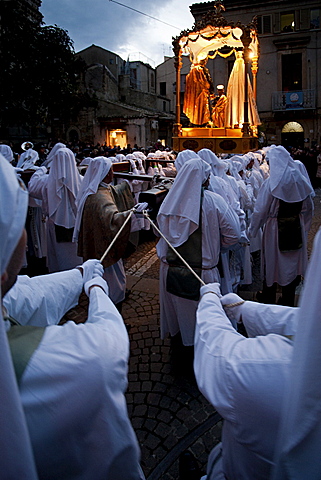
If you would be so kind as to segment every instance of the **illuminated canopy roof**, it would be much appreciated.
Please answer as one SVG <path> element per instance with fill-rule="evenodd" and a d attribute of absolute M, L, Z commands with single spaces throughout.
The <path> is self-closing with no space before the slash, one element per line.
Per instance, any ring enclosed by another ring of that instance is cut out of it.
<path fill-rule="evenodd" d="M 190 55 L 191 63 L 198 63 L 208 57 L 213 58 L 217 55 L 227 57 L 232 54 L 235 50 L 243 50 L 246 45 L 251 52 L 252 56 L 259 57 L 259 48 L 256 25 L 256 16 L 250 25 L 245 26 L 240 23 L 228 22 L 223 16 L 221 11 L 225 9 L 220 0 L 216 0 L 214 7 L 215 11 L 208 11 L 203 17 L 201 21 L 195 23 L 194 27 L 190 30 L 182 31 L 180 35 L 173 39 L 173 49 L 176 56 L 185 55 Z"/>

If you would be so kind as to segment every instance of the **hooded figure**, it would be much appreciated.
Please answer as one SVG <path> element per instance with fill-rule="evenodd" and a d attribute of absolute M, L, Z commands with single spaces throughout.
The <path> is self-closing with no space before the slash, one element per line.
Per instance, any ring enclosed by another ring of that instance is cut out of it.
<path fill-rule="evenodd" d="M 75 203 L 77 208 L 77 213 L 76 217 L 74 230 L 73 235 L 73 242 L 76 242 L 78 239 L 82 217 L 84 206 L 88 196 L 96 193 L 98 189 L 100 183 L 106 176 L 111 168 L 112 162 L 110 158 L 102 157 L 97 157 L 94 159 L 89 158 L 88 164 L 88 168 L 84 177 L 81 185 L 78 192 Z"/>
<path fill-rule="evenodd" d="M 204 188 L 210 176 L 211 168 L 207 163 L 198 158 L 194 158 L 185 162 L 179 171 L 170 190 L 160 208 L 157 219 L 160 230 L 174 247 L 182 247 L 185 251 L 183 256 L 187 262 L 197 268 L 201 277 L 205 281 L 219 281 L 220 277 L 217 266 L 221 247 L 227 247 L 238 242 L 240 230 L 237 218 L 231 213 L 230 209 L 222 197 Z M 168 332 L 173 337 L 180 332 L 184 346 L 193 346 L 194 340 L 195 318 L 197 302 L 191 295 L 178 292 L 174 294 L 169 292 L 169 285 L 168 276 L 171 277 L 176 261 L 170 258 L 171 252 L 165 241 L 161 238 L 157 245 L 157 253 L 160 259 L 160 311 L 161 335 L 163 339 Z M 189 247 L 188 240 L 198 231 L 196 241 L 197 248 Z M 195 287 L 193 294 L 197 295 L 199 290 L 199 285 Z M 191 277 L 186 280 L 187 288 L 191 283 Z M 184 286 L 184 282 L 177 281 Z M 186 273 L 183 268 L 182 275 Z M 170 287 L 171 292 L 175 291 Z"/>
<path fill-rule="evenodd" d="M 224 160 L 219 159 L 215 154 L 215 153 L 208 149 L 203 149 L 198 152 L 198 154 L 201 158 L 211 165 L 213 174 L 216 178 L 220 180 L 228 204 L 238 217 L 240 223 L 241 235 L 240 242 L 245 245 L 249 244 L 246 234 L 246 228 L 245 213 L 241 208 L 239 198 L 239 189 L 236 180 L 231 176 L 226 174 L 228 167 L 228 163 Z M 236 291 L 241 280 L 242 271 L 249 271 L 248 265 L 250 260 L 248 254 L 246 257 L 246 266 L 244 259 L 244 248 L 240 245 L 238 245 L 233 248 L 233 252 L 230 257 L 229 262 L 227 258 L 228 253 L 223 254 L 222 258 L 224 275 L 224 279 L 222 283 L 222 292 L 225 293 L 233 291 Z M 252 279 L 247 274 L 246 283 L 251 283 Z M 227 267 L 230 271 L 228 276 Z"/>
<path fill-rule="evenodd" d="M 17 169 L 26 170 L 37 170 L 38 168 L 35 164 L 39 158 L 38 152 L 29 147 L 26 151 L 21 154 L 16 167 Z"/>
<path fill-rule="evenodd" d="M 197 158 L 200 158 L 198 154 L 192 150 L 187 149 L 178 153 L 178 154 L 175 160 L 175 166 L 178 172 L 184 164 L 186 162 L 189 160 Z"/>
<path fill-rule="evenodd" d="M 1 443 L 0 469 L 4 477 L 15 479 L 23 478 L 38 479 L 36 471 L 24 414 L 14 371 L 2 314 L 0 312 L 0 356 L 1 360 L 0 381 L 2 395 L 0 407 Z M 0 193 L 0 235 L 1 239 L 0 248 L 1 284 L 7 279 L 7 267 L 23 233 L 28 205 L 28 193 L 19 183 L 14 169 L 2 155 L 0 155 L 0 180 L 1 184 Z"/>
<path fill-rule="evenodd" d="M 321 478 L 320 449 L 321 439 L 321 421 L 320 398 L 321 394 L 320 357 L 321 334 L 320 321 L 321 249 L 321 229 L 315 237 L 313 250 L 306 276 L 302 295 L 297 313 L 297 329 L 294 341 L 293 352 L 284 400 L 278 441 L 276 445 L 275 466 L 274 473 L 271 478 L 275 480 L 299 480 L 303 479 L 316 480 Z"/>
<path fill-rule="evenodd" d="M 45 161 L 42 165 L 42 166 L 46 166 L 44 167 L 49 168 L 50 165 L 58 149 L 59 150 L 61 148 L 66 148 L 66 145 L 62 143 L 56 143 L 51 150 L 48 155 Z"/>
<path fill-rule="evenodd" d="M 12 167 L 1 156 L 0 161 L 1 181 L 0 202 L 0 257 L 3 293 L 7 292 L 6 296 L 9 315 L 0 321 L 0 349 L 1 363 L 0 378 L 2 395 L 0 409 L 1 431 L 1 477 L 12 480 L 47 478 L 66 480 L 74 476 L 79 478 L 144 480 L 144 476 L 139 464 L 139 449 L 136 438 L 128 417 L 125 398 L 129 346 L 128 335 L 122 318 L 108 296 L 108 286 L 101 277 L 102 269 L 99 260 L 92 260 L 72 270 L 39 277 L 18 277 L 17 284 L 11 288 L 21 264 L 25 242 L 24 226 L 28 199 L 27 191 L 20 188 Z M 77 325 L 73 322 L 57 325 L 62 316 L 77 303 L 83 287 L 89 298 L 88 317 L 85 324 Z M 8 339 L 11 350 L 11 357 L 8 348 Z M 15 372 L 12 367 L 12 356 Z M 19 383 L 18 391 L 16 377 Z"/>
<path fill-rule="evenodd" d="M 222 443 L 216 446 L 209 457 L 207 479 L 239 478 L 267 480 L 318 480 L 321 476 L 320 452 L 321 432 L 321 414 L 320 405 L 321 385 L 320 366 L 321 356 L 320 301 L 321 269 L 321 229 L 314 238 L 313 250 L 298 308 L 292 308 L 276 305 L 267 305 L 243 300 L 233 293 L 220 298 L 219 285 L 205 285 L 201 290 L 202 296 L 197 313 L 195 352 L 195 373 L 199 389 L 223 417 Z M 235 331 L 229 322 L 232 318 L 242 322 L 248 334 L 247 339 Z"/>
<path fill-rule="evenodd" d="M 295 289 L 300 281 L 300 277 L 304 275 L 307 265 L 307 233 L 310 228 L 314 208 L 312 198 L 313 190 L 310 183 L 300 172 L 285 148 L 281 146 L 275 146 L 270 148 L 267 154 L 270 167 L 270 175 L 262 185 L 257 198 L 248 233 L 251 237 L 255 236 L 260 228 L 263 227 L 261 263 L 261 276 L 264 281 L 263 300 L 267 303 L 276 303 L 276 284 L 282 285 L 283 289 L 281 302 L 286 305 L 293 306 Z"/>
<path fill-rule="evenodd" d="M 10 164 L 14 159 L 13 151 L 9 145 L 1 144 L 0 145 L 0 153 Z"/>
<path fill-rule="evenodd" d="M 121 162 L 126 161 L 126 156 L 123 154 L 116 154 L 115 157 L 112 157 L 116 159 L 115 162 Z"/>
<path fill-rule="evenodd" d="M 92 258 L 101 258 L 107 248 L 123 224 L 130 213 L 130 209 L 135 205 L 128 183 L 123 182 L 115 186 L 109 184 L 112 180 L 112 161 L 105 157 L 97 157 L 92 159 L 85 174 L 83 184 L 76 199 L 77 213 L 73 240 L 78 242 L 78 253 L 86 260 Z M 110 297 L 115 304 L 119 304 L 125 299 L 126 277 L 122 259 L 125 255 L 131 230 L 131 222 L 128 222 L 118 240 L 103 261 L 104 271 L 104 277 L 110 286 Z"/>
<path fill-rule="evenodd" d="M 201 288 L 201 298 L 198 309 L 195 342 L 195 373 L 199 389 L 223 417 L 222 442 L 216 446 L 209 455 L 207 480 L 227 479 L 286 480 L 319 479 L 321 474 L 319 455 L 321 436 L 320 397 L 321 393 L 320 362 L 320 348 L 321 338 L 319 305 L 321 277 L 320 261 L 321 237 L 320 230 L 315 239 L 313 252 L 305 282 L 299 308 L 276 305 L 265 305 L 257 302 L 245 301 L 236 294 L 229 294 L 221 297 L 218 283 L 206 285 Z M 242 322 L 247 332 L 247 338 L 237 332 L 230 323 L 235 321 Z M 270 475 L 276 462 L 274 476 Z"/>
<path fill-rule="evenodd" d="M 40 167 L 38 170 L 31 178 L 28 185 L 29 192 L 31 196 L 42 200 L 42 205 L 43 213 L 48 217 L 47 224 L 47 242 L 48 266 L 49 272 L 53 272 L 65 270 L 73 268 L 83 261 L 77 254 L 76 245 L 72 243 L 72 236 L 76 218 L 77 210 L 75 202 L 83 177 L 79 174 L 73 153 L 67 148 L 61 148 L 56 151 L 51 161 L 49 174 L 45 175 L 47 171 L 46 167 Z"/>
<path fill-rule="evenodd" d="M 239 198 L 241 207 L 244 211 L 249 210 L 253 211 L 254 205 L 253 188 L 249 185 L 245 183 L 239 172 L 243 171 L 243 162 L 241 156 L 235 155 L 228 160 L 230 173 L 237 182 L 239 188 L 239 192 L 240 196 Z"/>

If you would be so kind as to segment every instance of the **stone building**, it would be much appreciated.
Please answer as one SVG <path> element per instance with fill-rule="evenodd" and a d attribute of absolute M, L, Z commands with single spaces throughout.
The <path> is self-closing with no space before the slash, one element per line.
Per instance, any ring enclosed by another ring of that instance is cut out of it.
<path fill-rule="evenodd" d="M 268 144 L 300 145 L 310 147 L 321 143 L 321 91 L 320 72 L 321 66 L 320 49 L 321 45 L 320 14 L 321 6 L 319 0 L 310 0 L 303 3 L 298 0 L 269 0 L 253 2 L 249 0 L 225 0 L 224 5 L 226 10 L 223 14 L 227 21 L 248 25 L 256 15 L 260 46 L 260 56 L 258 64 L 257 85 L 257 104 L 262 124 L 260 128 L 261 138 Z M 175 112 L 175 77 L 174 58 L 167 57 L 162 64 L 157 67 L 157 94 L 164 94 L 169 99 L 171 111 Z M 226 85 L 234 62 L 234 56 L 225 59 L 218 56 L 208 61 L 207 65 L 214 83 Z M 200 20 L 207 11 L 213 9 L 215 1 L 191 4 L 190 10 L 196 21 Z M 185 80 L 190 68 L 189 57 L 183 57 L 183 65 L 181 71 L 181 105 L 184 99 Z M 182 114 L 181 123 L 187 122 Z"/>
<path fill-rule="evenodd" d="M 83 59 L 85 66 L 81 81 L 81 90 L 93 101 L 93 105 L 82 109 L 75 125 L 70 125 L 67 134 L 67 141 L 78 137 L 85 141 L 90 141 L 125 147 L 128 143 L 132 145 L 145 146 L 153 145 L 160 138 L 164 144 L 171 144 L 172 128 L 174 117 L 170 112 L 170 100 L 165 96 L 156 95 L 156 71 L 150 65 L 141 61 L 126 61 L 116 54 L 95 45 L 92 45 L 76 54 Z"/>

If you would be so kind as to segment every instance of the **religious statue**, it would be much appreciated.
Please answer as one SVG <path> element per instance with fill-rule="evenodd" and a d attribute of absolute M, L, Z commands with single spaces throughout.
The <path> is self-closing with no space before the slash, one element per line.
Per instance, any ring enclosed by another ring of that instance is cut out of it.
<path fill-rule="evenodd" d="M 210 99 L 214 92 L 213 83 L 208 69 L 206 68 L 207 58 L 205 58 L 197 63 L 193 63 L 189 73 L 186 78 L 185 96 L 184 98 L 183 111 L 189 119 L 192 124 L 197 125 L 204 125 L 211 121 L 210 104 Z"/>
<path fill-rule="evenodd" d="M 227 98 L 224 92 L 224 85 L 217 85 L 217 88 L 218 94 L 214 99 L 212 105 L 213 114 L 212 115 L 212 119 L 215 127 L 222 128 L 225 126 L 225 111 L 227 102 Z"/>
<path fill-rule="evenodd" d="M 228 128 L 241 128 L 244 121 L 244 108 L 245 86 L 245 64 L 242 51 L 236 51 L 235 53 L 236 57 L 229 80 L 227 90 L 227 102 L 225 120 L 225 126 Z M 261 124 L 257 110 L 249 75 L 248 76 L 248 122 L 252 127 Z"/>

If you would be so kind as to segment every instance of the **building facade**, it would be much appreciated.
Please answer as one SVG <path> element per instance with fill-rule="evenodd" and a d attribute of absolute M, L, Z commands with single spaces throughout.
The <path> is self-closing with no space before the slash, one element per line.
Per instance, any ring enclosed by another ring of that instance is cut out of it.
<path fill-rule="evenodd" d="M 77 53 L 83 60 L 85 65 L 81 81 L 81 91 L 94 101 L 92 105 L 82 109 L 75 124 L 70 126 L 67 132 L 67 141 L 77 137 L 85 141 L 91 141 L 114 146 L 119 145 L 124 148 L 128 144 L 146 147 L 155 144 L 159 138 L 165 144 L 171 144 L 172 126 L 175 118 L 170 112 L 170 100 L 166 97 L 158 96 L 156 92 L 156 71 L 150 65 L 140 61 L 125 61 L 118 55 L 95 45 L 93 45 Z"/>
<path fill-rule="evenodd" d="M 319 0 L 313 0 L 303 3 L 296 0 L 272 0 L 254 2 L 247 0 L 224 0 L 225 9 L 224 16 L 229 22 L 248 24 L 257 16 L 260 50 L 257 78 L 257 105 L 261 121 L 261 140 L 268 144 L 277 144 L 312 147 L 317 144 L 321 144 L 321 84 L 320 79 L 321 65 L 320 50 L 321 44 L 320 15 L 321 5 Z M 157 93 L 165 92 L 170 101 L 170 110 L 175 112 L 175 71 L 173 58 L 165 58 L 164 62 L 157 67 Z M 234 61 L 233 57 L 222 58 L 218 56 L 214 59 L 209 59 L 207 65 L 215 86 L 222 83 L 226 86 Z M 207 11 L 213 9 L 215 1 L 192 4 L 190 10 L 197 22 Z M 183 65 L 181 71 L 181 105 L 184 100 L 185 80 L 190 68 L 189 57 L 183 57 Z M 180 122 L 184 125 L 186 121 L 183 115 Z"/>

